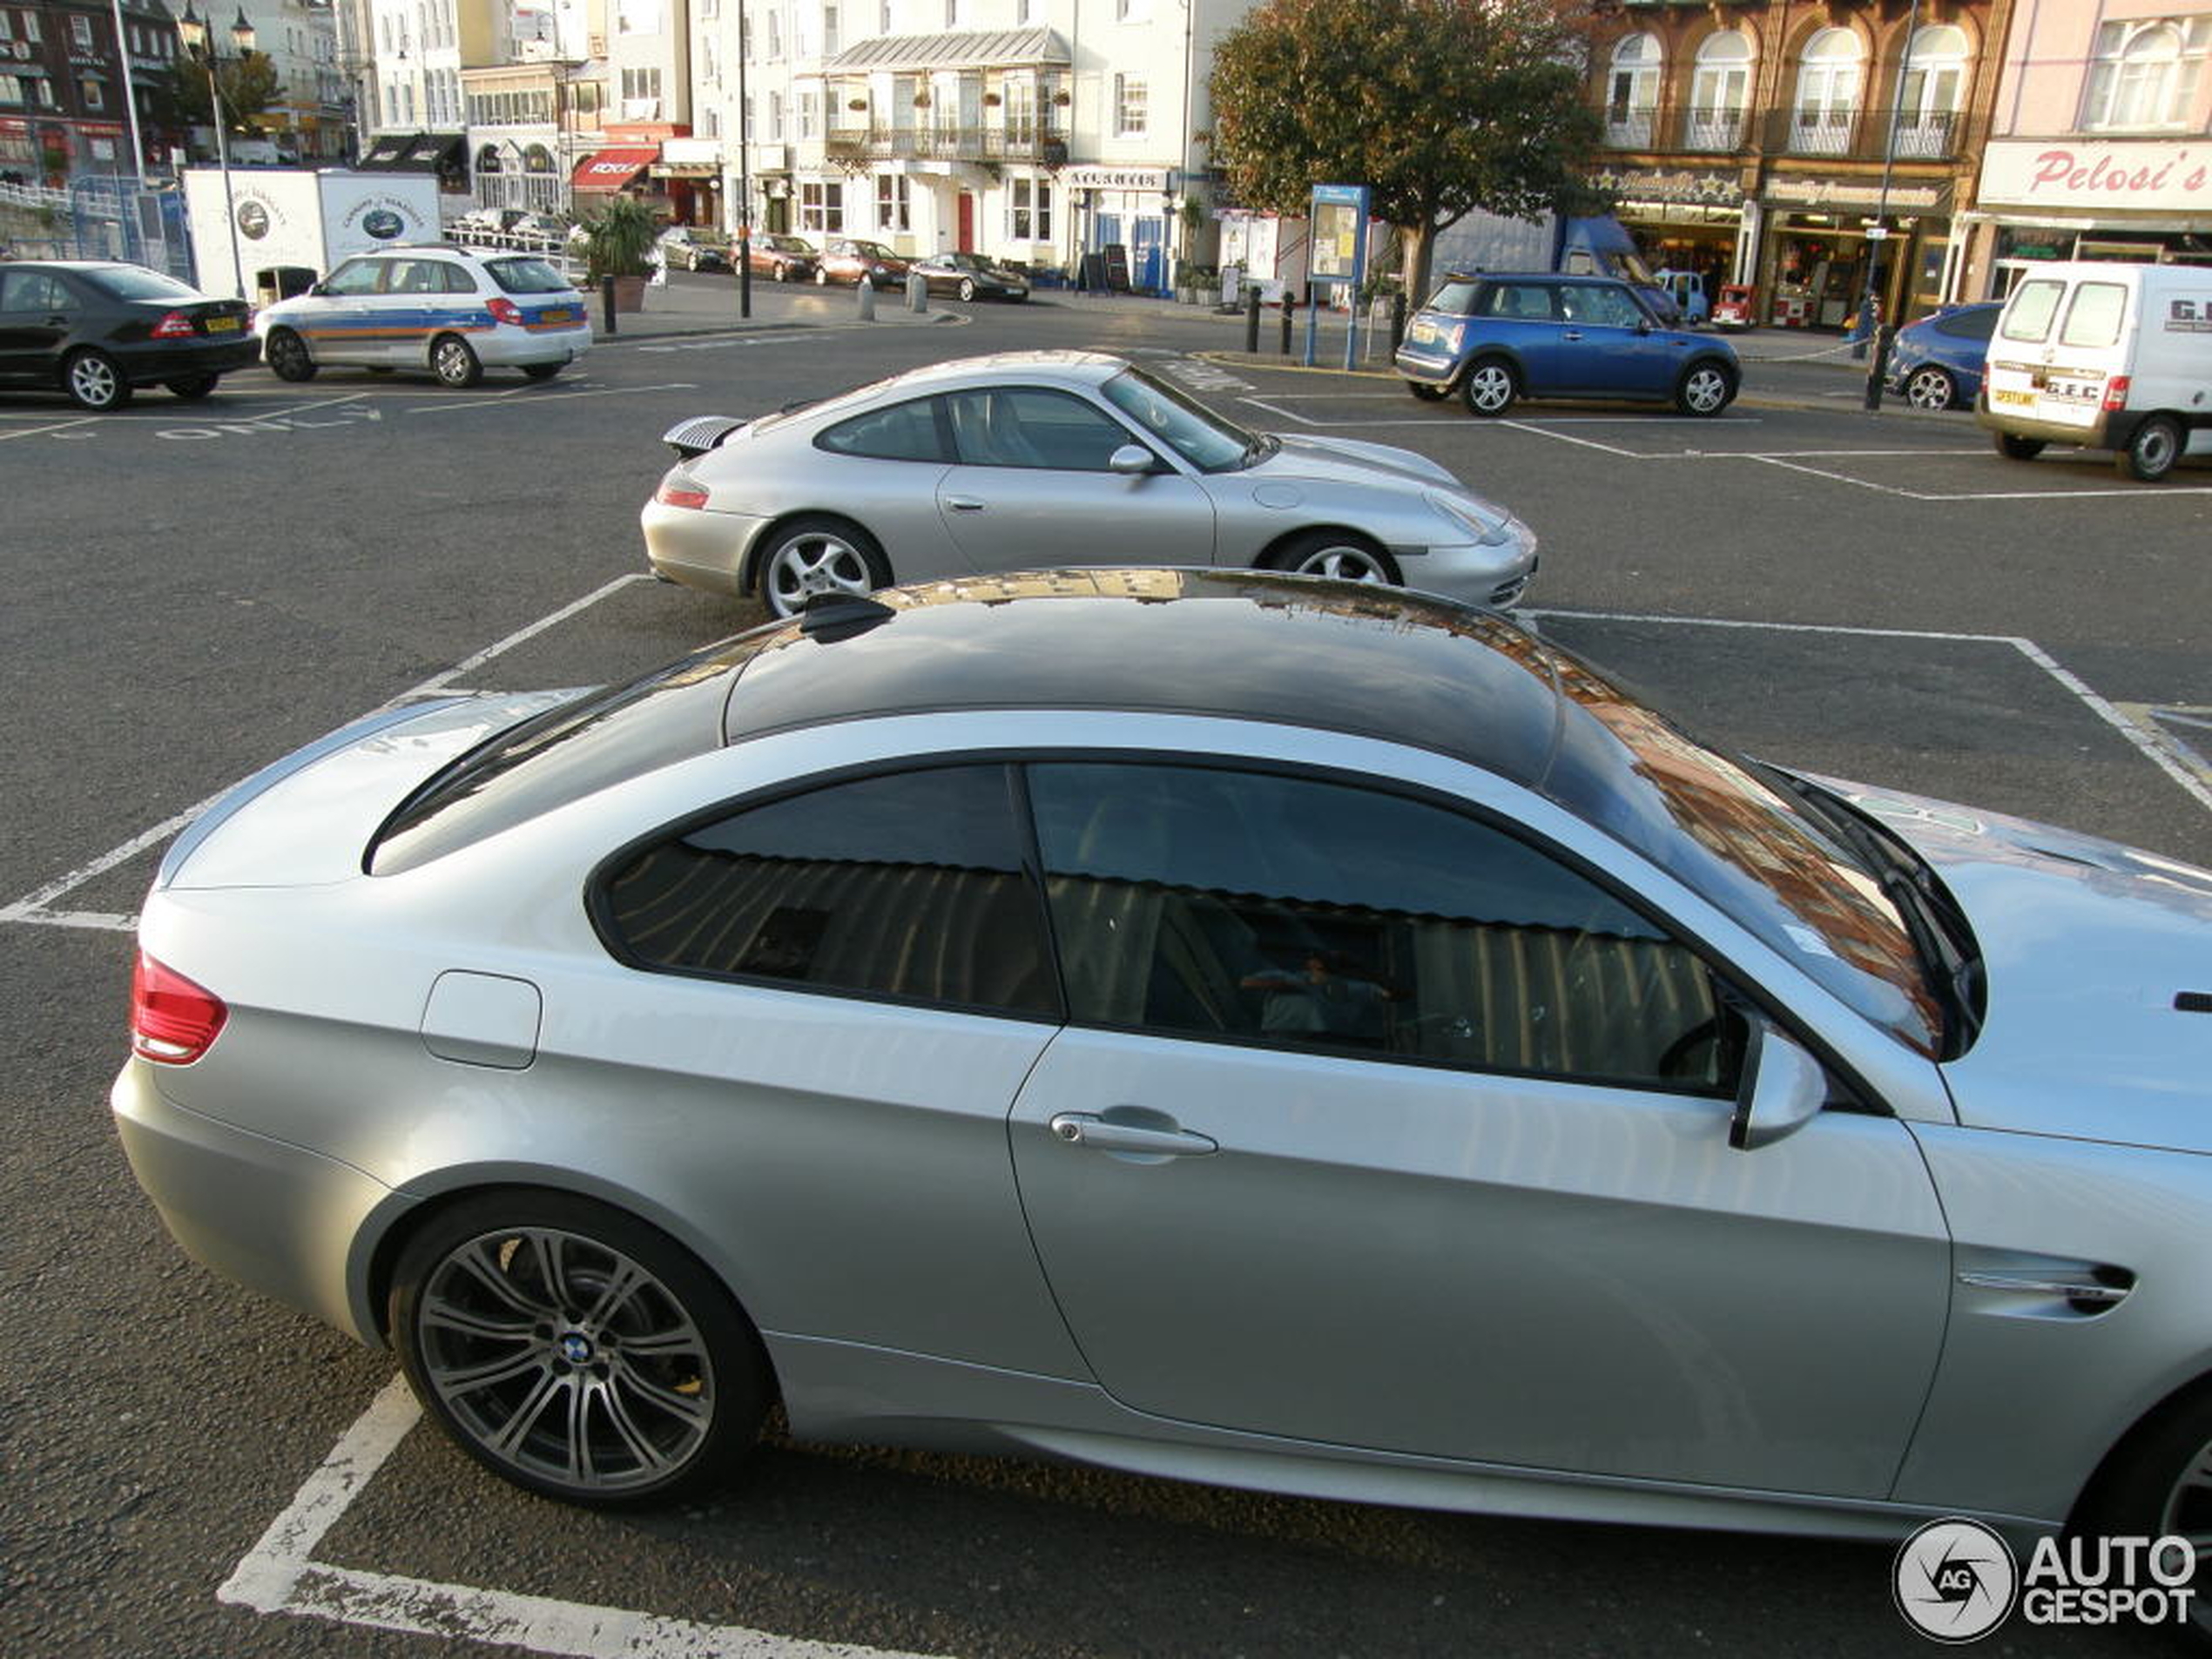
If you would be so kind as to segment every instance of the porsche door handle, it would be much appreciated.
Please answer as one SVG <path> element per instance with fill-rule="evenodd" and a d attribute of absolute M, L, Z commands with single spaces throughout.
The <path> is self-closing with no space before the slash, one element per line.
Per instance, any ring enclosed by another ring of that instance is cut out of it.
<path fill-rule="evenodd" d="M 1049 1127 L 1055 1137 L 1070 1144 L 1103 1151 L 1174 1156 L 1203 1156 L 1217 1151 L 1217 1142 L 1203 1135 L 1179 1130 L 1165 1130 L 1111 1121 L 1090 1113 L 1060 1113 L 1050 1118 Z"/>
<path fill-rule="evenodd" d="M 981 499 L 961 496 L 948 496 L 943 498 L 945 506 L 953 511 L 979 511 L 984 509 L 985 502 Z"/>

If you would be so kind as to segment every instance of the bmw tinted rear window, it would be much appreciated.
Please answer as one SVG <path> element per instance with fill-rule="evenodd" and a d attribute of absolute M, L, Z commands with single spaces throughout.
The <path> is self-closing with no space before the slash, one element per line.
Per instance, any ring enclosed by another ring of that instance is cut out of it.
<path fill-rule="evenodd" d="M 487 268 L 501 287 L 509 293 L 526 294 L 569 292 L 571 285 L 547 260 L 536 257 L 516 257 L 487 260 Z"/>

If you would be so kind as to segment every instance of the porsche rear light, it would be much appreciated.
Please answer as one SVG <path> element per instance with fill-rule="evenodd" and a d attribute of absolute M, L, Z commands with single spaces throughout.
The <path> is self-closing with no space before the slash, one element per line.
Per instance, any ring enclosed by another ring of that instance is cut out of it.
<path fill-rule="evenodd" d="M 2107 412 L 2125 410 L 2132 378 L 2127 375 L 2114 375 L 2107 382 L 2101 408 Z"/>
<path fill-rule="evenodd" d="M 163 1064 L 187 1064 L 201 1057 L 216 1038 L 228 1016 L 226 1006 L 210 992 L 140 950 L 137 956 L 132 981 L 131 1026 L 133 1051 L 144 1058 Z"/>
<path fill-rule="evenodd" d="M 706 507 L 710 493 L 694 480 L 672 474 L 664 479 L 656 493 L 656 501 L 662 504 L 687 509 L 702 509 Z"/>
<path fill-rule="evenodd" d="M 494 296 L 489 302 L 488 307 L 496 322 L 515 326 L 522 326 L 525 320 L 523 312 L 512 300 L 502 296 Z"/>
<path fill-rule="evenodd" d="M 152 329 L 152 337 L 157 339 L 190 338 L 195 330 L 191 318 L 181 311 L 171 311 Z"/>

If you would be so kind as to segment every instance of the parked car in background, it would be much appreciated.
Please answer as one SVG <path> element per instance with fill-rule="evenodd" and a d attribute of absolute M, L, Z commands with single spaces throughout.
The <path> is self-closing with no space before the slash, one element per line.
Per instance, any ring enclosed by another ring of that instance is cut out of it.
<path fill-rule="evenodd" d="M 676 226 L 664 232 L 658 239 L 665 264 L 693 271 L 729 271 L 733 269 L 729 239 L 720 232 L 708 227 Z"/>
<path fill-rule="evenodd" d="M 1912 407 L 1934 411 L 1970 407 L 1979 395 L 1989 340 L 2002 307 L 2001 301 L 1948 307 L 1909 324 L 1897 332 L 1885 377 L 1888 390 L 1903 397 Z"/>
<path fill-rule="evenodd" d="M 865 277 L 879 289 L 890 282 L 905 279 L 909 263 L 881 243 L 834 236 L 827 240 L 815 266 L 814 279 L 818 285 L 835 283 L 855 286 Z"/>
<path fill-rule="evenodd" d="M 1671 401 L 1683 414 L 1706 417 L 1721 414 L 1737 395 L 1742 373 L 1734 347 L 1722 338 L 1668 327 L 1653 314 L 1635 286 L 1616 278 L 1548 273 L 1455 273 L 1448 276 L 1412 319 L 1393 361 L 1415 397 L 1436 401 L 1456 393 L 1476 416 L 1501 416 L 1523 398 L 1588 398 Z"/>
<path fill-rule="evenodd" d="M 929 293 L 949 294 L 964 301 L 985 299 L 1023 301 L 1029 296 L 1029 284 L 1025 277 L 996 265 L 977 253 L 955 252 L 934 254 L 914 262 L 911 269 L 923 273 Z"/>
<path fill-rule="evenodd" d="M 798 237 L 783 233 L 757 232 L 750 238 L 750 265 L 754 276 L 767 276 L 781 282 L 805 281 L 815 279 L 819 255 L 815 246 Z"/>
<path fill-rule="evenodd" d="M 2206 1111 L 2212 873 L 2056 828 L 1733 759 L 1509 617 L 1421 596 L 1277 575 L 1129 569 L 987 577 L 833 604 L 603 691 L 452 698 L 389 711 L 270 766 L 201 815 L 167 852 L 143 907 L 115 1122 L 135 1175 L 179 1244 L 215 1270 L 397 1355 L 430 1420 L 500 1478 L 576 1503 L 673 1502 L 720 1481 L 779 1405 L 793 1438 L 1046 1454 L 1146 1474 L 1434 1508 L 1898 1540 L 1935 1516 L 1973 1516 L 2016 1537 L 2146 1538 L 2197 1535 L 2212 1423 L 2212 1114 Z"/>
<path fill-rule="evenodd" d="M 1517 602 L 1537 563 L 1536 536 L 1508 510 L 1475 494 L 1438 464 L 1408 451 L 1345 438 L 1258 434 L 1229 422 L 1171 385 L 1116 356 L 1075 352 L 1042 352 L 960 360 L 922 368 L 755 421 L 711 416 L 679 424 L 665 438 L 679 456 L 641 513 L 649 566 L 664 578 L 734 597 L 760 592 L 773 615 L 790 616 L 819 593 L 862 595 L 892 583 L 1028 568 L 1044 552 L 1086 563 L 1252 566 L 1413 586 L 1502 606 Z"/>
<path fill-rule="evenodd" d="M 518 368 L 532 380 L 550 379 L 590 348 L 591 330 L 585 299 L 545 255 L 431 245 L 390 246 L 347 260 L 306 294 L 261 309 L 254 322 L 267 364 L 280 379 L 310 381 L 322 366 L 427 369 L 451 388 L 474 387 L 487 367 Z"/>
<path fill-rule="evenodd" d="M 212 394 L 223 374 L 253 364 L 259 354 L 245 300 L 213 298 L 172 277 L 143 266 L 122 262 L 26 260 L 0 264 L 0 385 L 59 391 L 84 409 L 102 413 L 128 403 L 136 387 L 158 384 L 179 398 L 196 400 Z"/>

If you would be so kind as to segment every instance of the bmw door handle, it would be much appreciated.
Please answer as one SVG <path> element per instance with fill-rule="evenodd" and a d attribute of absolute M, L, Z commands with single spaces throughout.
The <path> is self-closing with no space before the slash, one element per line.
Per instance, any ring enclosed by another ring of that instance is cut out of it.
<path fill-rule="evenodd" d="M 1069 1144 L 1103 1151 L 1170 1156 L 1203 1156 L 1217 1151 L 1217 1143 L 1206 1136 L 1178 1129 L 1170 1130 L 1112 1121 L 1096 1115 L 1083 1113 L 1060 1113 L 1050 1118 L 1049 1127 L 1055 1137 Z"/>
<path fill-rule="evenodd" d="M 979 511 L 984 509 L 985 502 L 981 499 L 962 496 L 948 496 L 943 498 L 946 508 L 956 511 Z"/>

